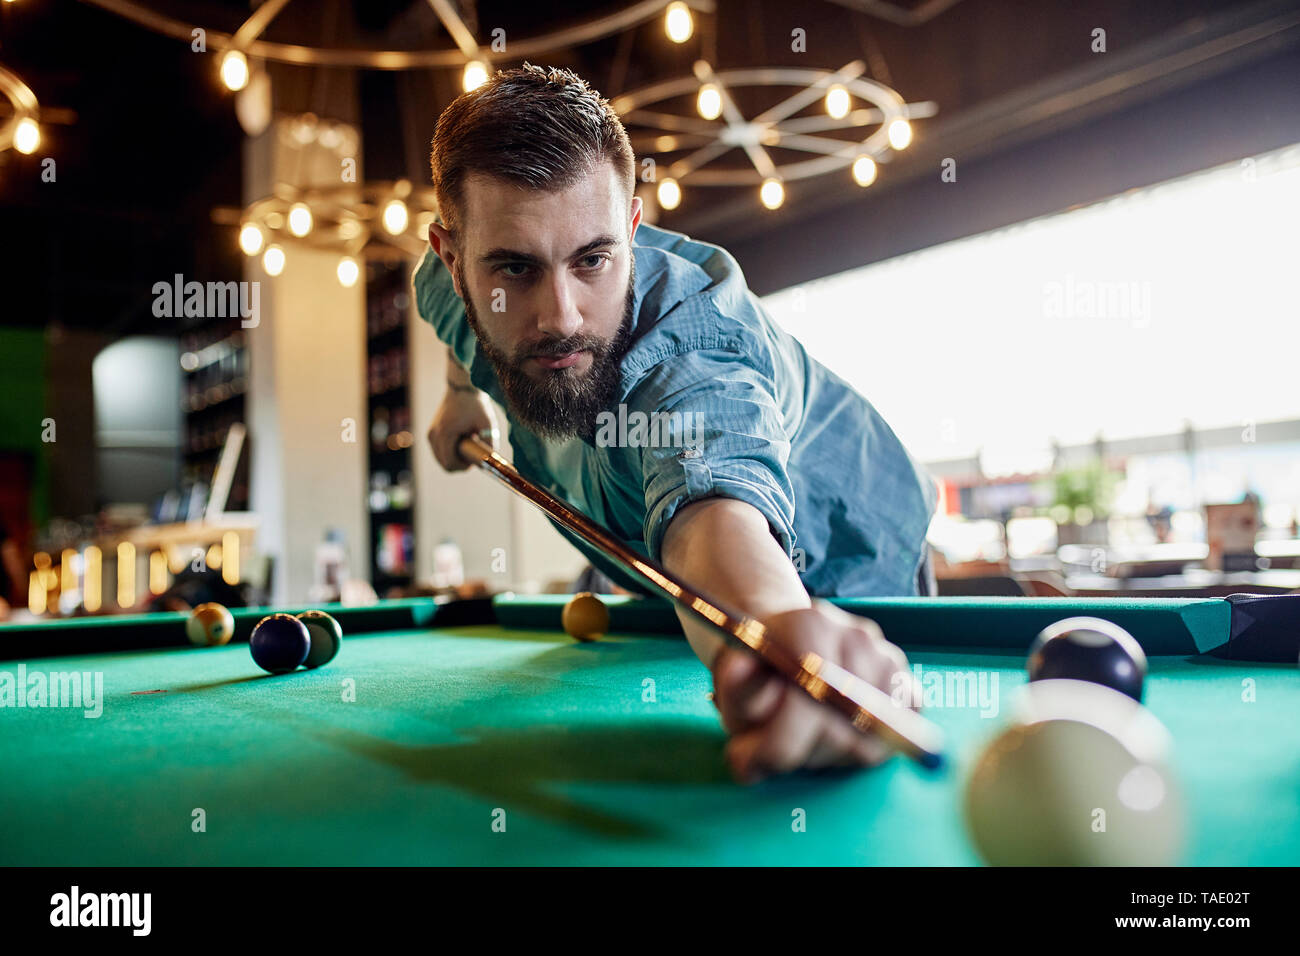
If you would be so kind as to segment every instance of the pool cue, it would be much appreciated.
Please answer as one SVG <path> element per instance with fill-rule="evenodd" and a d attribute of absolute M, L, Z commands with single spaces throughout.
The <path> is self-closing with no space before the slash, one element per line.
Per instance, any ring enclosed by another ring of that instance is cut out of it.
<path fill-rule="evenodd" d="M 470 434 L 459 440 L 458 451 L 466 460 L 476 464 L 573 533 L 578 535 L 645 583 L 753 653 L 819 703 L 835 708 L 862 734 L 874 733 L 891 746 L 928 768 L 938 768 L 943 762 L 942 730 L 912 709 L 897 704 L 887 693 L 812 651 L 798 657 L 768 638 L 765 627 L 760 621 L 724 608 L 707 599 L 655 563 L 643 557 L 594 521 L 520 475 L 511 463 L 494 451 L 479 435 Z"/>

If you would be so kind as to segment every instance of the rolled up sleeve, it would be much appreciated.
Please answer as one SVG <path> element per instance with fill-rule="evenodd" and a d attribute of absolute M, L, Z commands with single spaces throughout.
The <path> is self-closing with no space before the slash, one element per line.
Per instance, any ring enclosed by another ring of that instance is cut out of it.
<path fill-rule="evenodd" d="M 682 362 L 675 362 L 672 376 L 652 374 L 629 398 L 629 419 L 637 410 L 646 416 L 660 415 L 659 442 L 649 441 L 639 450 L 646 509 L 644 540 L 650 558 L 660 560 L 663 540 L 671 520 L 684 505 L 710 497 L 727 497 L 746 502 L 762 513 L 788 557 L 795 547 L 793 487 L 787 471 L 790 448 L 770 382 L 762 373 L 748 366 L 744 354 L 725 350 L 690 354 L 688 375 L 683 375 Z"/>

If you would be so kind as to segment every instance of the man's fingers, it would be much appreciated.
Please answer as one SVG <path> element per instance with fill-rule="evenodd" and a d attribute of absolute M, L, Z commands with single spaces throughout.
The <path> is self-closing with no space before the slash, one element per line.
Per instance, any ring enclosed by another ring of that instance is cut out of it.
<path fill-rule="evenodd" d="M 904 651 L 882 638 L 876 638 L 850 631 L 845 634 L 841 649 L 841 658 L 845 668 L 891 696 L 896 702 L 919 710 L 920 696 L 916 691 L 917 685 Z"/>
<path fill-rule="evenodd" d="M 874 734 L 864 734 L 852 727 L 846 720 L 838 719 L 832 715 L 826 720 L 823 732 L 811 751 L 808 760 L 808 767 L 876 766 L 888 759 L 893 752 L 892 748 Z"/>
<path fill-rule="evenodd" d="M 790 772 L 804 766 L 822 732 L 824 717 L 816 712 L 817 704 L 799 693 L 784 693 L 775 712 L 765 723 L 734 735 L 727 749 L 728 759 L 738 779 L 748 782 L 773 774 Z"/>
<path fill-rule="evenodd" d="M 862 734 L 839 715 L 805 697 L 744 652 L 730 651 L 715 663 L 716 702 L 732 737 L 726 754 L 737 779 L 747 782 L 805 767 L 873 766 L 888 760 L 894 749 L 875 734 Z M 807 629 L 799 636 L 805 649 L 813 650 L 890 695 L 900 705 L 920 706 L 913 689 L 916 685 L 903 650 L 887 641 L 875 622 L 850 614 L 818 600 L 819 609 L 830 619 L 830 628 Z M 758 683 L 759 672 L 777 685 L 770 691 Z"/>
<path fill-rule="evenodd" d="M 738 732 L 768 719 L 778 705 L 785 691 L 782 679 L 769 671 L 752 654 L 736 649 L 724 649 L 714 661 L 714 700 L 725 728 L 732 733 Z"/>
<path fill-rule="evenodd" d="M 804 704 L 816 706 L 797 698 L 787 697 L 777 715 L 767 723 L 733 734 L 727 748 L 727 757 L 733 773 L 740 782 L 748 783 L 801 768 L 872 767 L 883 763 L 893 755 L 893 749 L 877 736 L 863 734 L 834 714 L 800 714 Z"/>
<path fill-rule="evenodd" d="M 445 469 L 452 472 L 466 470 L 470 464 L 462 457 L 459 451 L 457 439 L 443 438 L 440 442 L 440 452 L 439 459 Z"/>

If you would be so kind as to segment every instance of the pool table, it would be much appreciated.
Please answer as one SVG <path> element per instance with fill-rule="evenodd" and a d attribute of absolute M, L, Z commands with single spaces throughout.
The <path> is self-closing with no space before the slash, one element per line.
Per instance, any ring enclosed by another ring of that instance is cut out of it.
<path fill-rule="evenodd" d="M 975 675 L 990 692 L 982 702 L 943 700 L 926 711 L 946 731 L 951 761 L 933 773 L 899 757 L 875 770 L 797 774 L 747 787 L 732 782 L 723 763 L 724 736 L 709 698 L 710 678 L 689 649 L 666 601 L 611 597 L 612 633 L 596 643 L 575 643 L 558 628 L 564 597 L 502 595 L 471 601 L 402 600 L 361 608 L 331 608 L 346 632 L 341 653 L 325 668 L 272 677 L 253 664 L 246 643 L 253 624 L 270 609 L 235 609 L 236 638 L 221 648 L 188 647 L 183 614 L 77 619 L 0 627 L 0 690 L 8 673 L 10 694 L 0 713 L 0 862 L 7 865 L 444 864 L 966 865 L 979 863 L 959 813 L 962 778 L 1024 682 L 1024 651 L 1043 624 L 1082 612 L 1111 618 L 1131 629 L 1152 656 L 1145 702 L 1174 734 L 1174 767 L 1188 798 L 1191 831 L 1183 863 L 1196 865 L 1292 865 L 1300 863 L 1300 699 L 1294 626 L 1273 627 L 1269 640 L 1251 645 L 1249 627 L 1229 627 L 1235 609 L 1221 600 L 1017 598 L 852 599 L 835 602 L 878 621 L 925 675 Z M 102 701 L 67 707 L 16 707 L 15 686 L 33 687 L 33 676 L 74 673 L 102 676 Z"/>

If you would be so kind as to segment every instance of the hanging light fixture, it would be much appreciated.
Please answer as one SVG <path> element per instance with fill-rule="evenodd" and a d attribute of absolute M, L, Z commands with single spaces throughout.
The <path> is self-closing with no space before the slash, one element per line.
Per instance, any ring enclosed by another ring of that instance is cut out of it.
<path fill-rule="evenodd" d="M 786 200 L 786 183 L 848 169 L 859 186 L 871 185 L 880 173 L 878 162 L 911 144 L 914 120 L 937 114 L 934 102 L 907 103 L 896 90 L 866 76 L 866 62 L 857 59 L 834 71 L 804 68 L 742 68 L 715 72 L 707 61 L 696 61 L 691 76 L 657 83 L 610 99 L 632 138 L 659 152 L 680 154 L 661 161 L 672 170 L 673 186 L 664 189 L 658 205 L 666 210 L 685 200 L 684 187 L 757 187 L 760 202 L 768 209 L 780 208 Z M 771 102 L 750 119 L 740 114 L 740 104 L 755 101 L 754 87 L 772 90 Z M 702 129 L 680 102 L 691 95 L 699 117 L 721 120 L 714 129 Z M 727 165 L 718 159 L 740 152 L 748 163 Z M 807 109 L 821 99 L 825 113 L 813 116 Z M 813 155 L 792 160 L 785 156 L 796 151 Z M 855 141 L 834 133 L 852 131 Z M 745 89 L 744 97 L 733 96 L 731 90 Z M 682 142 L 684 130 L 690 129 L 689 142 Z"/>

